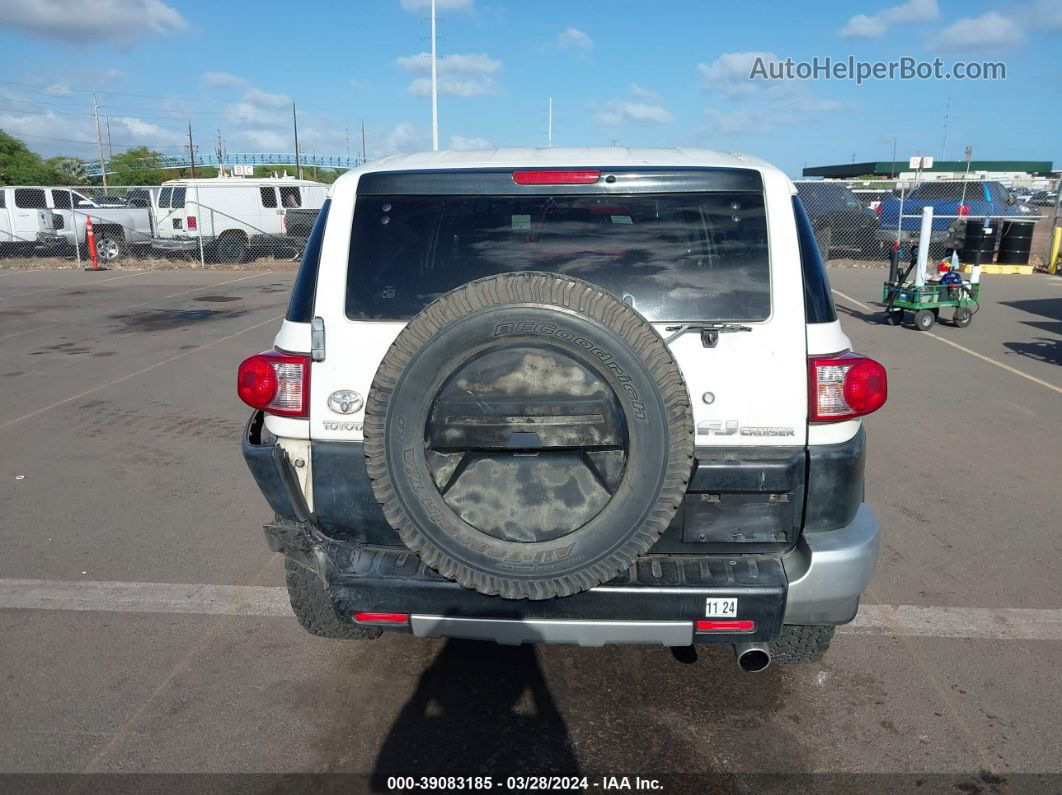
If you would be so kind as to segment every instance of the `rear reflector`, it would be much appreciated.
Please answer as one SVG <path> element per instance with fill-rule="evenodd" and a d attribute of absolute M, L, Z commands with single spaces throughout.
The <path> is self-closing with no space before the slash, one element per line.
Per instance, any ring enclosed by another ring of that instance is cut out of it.
<path fill-rule="evenodd" d="M 600 170 L 572 170 L 570 171 L 518 171 L 513 173 L 513 179 L 516 184 L 523 185 L 578 185 L 593 184 L 597 182 L 600 176 Z"/>
<path fill-rule="evenodd" d="M 737 632 L 750 632 L 755 630 L 755 622 L 752 620 L 700 620 L 695 623 L 695 631 L 705 633 L 718 632 L 722 633 Z"/>
<path fill-rule="evenodd" d="M 197 229 L 197 218 L 194 216 L 187 216 L 187 229 L 192 230 Z"/>
<path fill-rule="evenodd" d="M 354 616 L 354 621 L 359 624 L 392 625 L 404 625 L 409 623 L 409 614 L 392 613 L 358 612 Z"/>
<path fill-rule="evenodd" d="M 884 367 L 873 359 L 853 353 L 846 353 L 838 356 L 826 357 L 814 357 L 809 359 L 809 421 L 814 422 L 833 422 L 851 419 L 869 414 L 882 407 L 887 399 L 887 376 Z"/>

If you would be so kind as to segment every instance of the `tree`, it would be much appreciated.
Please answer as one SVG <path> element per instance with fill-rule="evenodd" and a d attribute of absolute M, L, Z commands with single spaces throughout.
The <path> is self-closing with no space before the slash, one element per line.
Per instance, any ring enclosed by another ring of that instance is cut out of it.
<path fill-rule="evenodd" d="M 47 159 L 44 163 L 45 168 L 50 172 L 51 176 L 50 182 L 59 185 L 81 185 L 87 182 L 85 163 L 78 158 L 60 155 Z"/>
<path fill-rule="evenodd" d="M 108 164 L 108 183 L 116 185 L 159 185 L 168 178 L 163 168 L 165 156 L 144 146 L 132 148 L 111 158 Z"/>
<path fill-rule="evenodd" d="M 50 172 L 39 156 L 29 150 L 21 140 L 15 138 L 0 130 L 0 185 L 30 185 L 45 184 L 50 181 Z"/>

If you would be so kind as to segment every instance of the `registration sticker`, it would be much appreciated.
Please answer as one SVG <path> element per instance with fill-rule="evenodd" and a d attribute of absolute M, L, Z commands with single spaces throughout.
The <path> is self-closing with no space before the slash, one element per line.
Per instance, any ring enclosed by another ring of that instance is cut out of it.
<path fill-rule="evenodd" d="M 709 618 L 736 618 L 737 614 L 738 601 L 737 597 L 722 598 L 714 597 L 708 597 L 706 600 L 706 609 L 705 616 Z"/>

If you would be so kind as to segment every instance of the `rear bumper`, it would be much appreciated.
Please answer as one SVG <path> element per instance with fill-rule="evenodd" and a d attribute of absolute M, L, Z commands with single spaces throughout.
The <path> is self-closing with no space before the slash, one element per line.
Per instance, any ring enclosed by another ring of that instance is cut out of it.
<path fill-rule="evenodd" d="M 36 244 L 47 247 L 53 247 L 61 245 L 65 242 L 65 238 L 60 233 L 42 231 L 37 233 L 36 238 Z"/>
<path fill-rule="evenodd" d="M 269 547 L 321 577 L 339 614 L 353 619 L 358 612 L 410 614 L 410 623 L 392 628 L 419 636 L 489 639 L 502 643 L 574 643 L 591 646 L 616 643 L 680 645 L 774 640 L 784 624 L 843 624 L 852 619 L 877 561 L 879 525 L 869 507 L 860 505 L 849 522 L 840 529 L 804 532 L 796 546 L 785 554 L 648 554 L 613 581 L 565 598 L 538 601 L 508 600 L 475 592 L 444 578 L 405 548 L 325 536 L 306 507 L 293 468 L 280 446 L 261 440 L 261 415 L 254 415 L 243 438 L 243 452 L 254 478 L 279 518 L 264 528 Z M 737 598 L 737 619 L 754 621 L 753 631 L 696 632 L 695 621 L 705 618 L 708 600 Z"/>
<path fill-rule="evenodd" d="M 199 237 L 194 238 L 153 238 L 151 241 L 152 248 L 165 251 L 187 251 L 198 250 L 199 244 Z"/>

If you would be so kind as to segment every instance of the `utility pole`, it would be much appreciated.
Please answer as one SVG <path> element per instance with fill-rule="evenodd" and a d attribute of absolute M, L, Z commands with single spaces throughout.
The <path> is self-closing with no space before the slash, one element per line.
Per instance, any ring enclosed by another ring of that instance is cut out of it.
<path fill-rule="evenodd" d="M 896 155 L 897 151 L 897 137 L 893 136 L 892 160 L 891 164 L 890 173 L 890 179 L 895 178 Z"/>
<path fill-rule="evenodd" d="M 431 55 L 432 127 L 433 151 L 439 151 L 438 107 L 437 84 L 437 58 L 436 35 L 436 0 L 431 0 Z"/>
<path fill-rule="evenodd" d="M 105 192 L 107 191 L 107 177 L 103 152 L 101 131 L 99 117 L 99 107 L 96 98 L 96 94 L 93 92 L 93 110 L 97 135 L 97 139 L 102 180 L 102 184 Z"/>
<path fill-rule="evenodd" d="M 941 160 L 946 160 L 947 153 L 949 118 L 950 106 L 950 96 L 946 100 L 944 115 L 944 123 L 943 138 Z"/>
<path fill-rule="evenodd" d="M 548 106 L 548 115 L 547 138 L 547 144 L 550 148 L 552 145 L 552 97 L 549 97 Z"/>
<path fill-rule="evenodd" d="M 297 175 L 299 179 L 303 179 L 303 174 L 300 159 L 297 124 L 297 119 L 295 103 L 292 103 L 293 122 L 295 149 L 295 155 Z"/>
<path fill-rule="evenodd" d="M 193 144 L 192 131 L 191 125 L 189 120 L 188 125 L 188 144 L 190 167 L 190 174 L 191 178 L 195 179 L 195 164 L 194 160 L 195 156 L 195 152 Z"/>
<path fill-rule="evenodd" d="M 219 128 L 217 134 L 216 153 L 218 162 L 219 170 L 218 176 L 225 176 L 224 169 L 224 142 Z"/>
<path fill-rule="evenodd" d="M 109 122 L 109 115 L 105 116 L 106 122 L 106 130 L 108 146 L 108 160 L 113 159 L 113 151 L 111 135 L 110 127 Z"/>
<path fill-rule="evenodd" d="M 362 164 L 364 164 L 366 159 L 365 132 L 364 120 L 361 123 L 361 152 Z"/>

